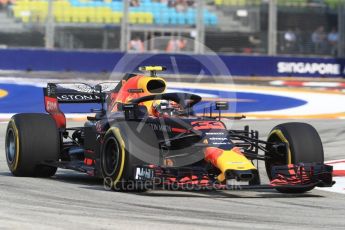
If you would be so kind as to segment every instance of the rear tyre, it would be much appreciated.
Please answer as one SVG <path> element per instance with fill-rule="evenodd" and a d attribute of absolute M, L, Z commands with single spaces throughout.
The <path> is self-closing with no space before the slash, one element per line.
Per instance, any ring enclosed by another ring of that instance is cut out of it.
<path fill-rule="evenodd" d="M 58 160 L 59 150 L 59 145 L 60 141 L 58 131 L 54 120 L 48 114 L 18 114 L 13 116 L 8 125 L 6 133 L 5 147 L 7 163 L 10 170 L 13 175 L 27 177 L 27 176 L 40 177 L 50 177 L 56 174 L 57 168 L 46 165 L 43 162 L 54 162 Z"/>
<path fill-rule="evenodd" d="M 322 143 L 320 137 L 318 133 L 313 126 L 305 123 L 291 122 L 293 123 L 289 123 L 281 124 L 273 128 L 268 138 L 268 142 L 277 143 L 286 143 L 288 146 L 286 153 L 283 155 L 279 155 L 272 151 L 265 154 L 271 157 L 271 160 L 267 160 L 265 163 L 266 167 L 266 171 L 270 179 L 272 179 L 271 172 L 273 166 L 279 165 L 283 165 L 303 163 L 324 163 L 324 155 Z M 276 188 L 279 192 L 286 193 L 303 193 L 313 189 L 315 187 L 309 187 L 307 188 Z"/>

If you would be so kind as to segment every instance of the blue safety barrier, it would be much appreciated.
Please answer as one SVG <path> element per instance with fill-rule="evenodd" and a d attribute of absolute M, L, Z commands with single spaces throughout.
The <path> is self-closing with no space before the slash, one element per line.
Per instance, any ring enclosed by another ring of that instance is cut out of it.
<path fill-rule="evenodd" d="M 234 76 L 279 76 L 312 77 L 345 77 L 345 59 L 327 58 L 307 58 L 285 57 L 225 55 L 214 56 L 210 55 L 159 54 L 126 54 L 119 52 L 75 51 L 64 51 L 37 49 L 2 49 L 0 52 L 0 70 L 7 70 L 56 71 L 100 72 L 110 72 L 114 70 L 118 72 L 130 72 L 137 69 L 138 66 L 145 65 L 161 65 L 166 66 L 171 73 L 176 73 L 176 69 L 181 74 L 198 74 L 202 73 L 208 75 L 222 75 L 227 72 L 223 67 L 227 70 Z M 125 61 L 120 61 L 125 57 Z"/>

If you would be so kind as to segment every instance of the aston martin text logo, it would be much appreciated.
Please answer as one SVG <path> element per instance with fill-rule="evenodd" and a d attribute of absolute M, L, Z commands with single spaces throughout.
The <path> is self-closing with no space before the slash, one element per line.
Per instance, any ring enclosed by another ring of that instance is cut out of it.
<path fill-rule="evenodd" d="M 62 94 L 64 95 L 60 95 L 57 97 L 59 101 L 87 101 L 98 100 L 101 99 L 97 96 L 95 95 L 91 95 L 75 94 Z"/>

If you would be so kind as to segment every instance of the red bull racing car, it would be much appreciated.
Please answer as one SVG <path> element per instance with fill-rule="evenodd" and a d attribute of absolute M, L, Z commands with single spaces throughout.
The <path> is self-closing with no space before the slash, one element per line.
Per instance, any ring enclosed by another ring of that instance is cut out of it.
<path fill-rule="evenodd" d="M 44 90 L 44 101 L 47 114 L 17 114 L 13 116 L 8 125 L 5 142 L 7 165 L 14 176 L 52 177 L 59 168 L 70 169 L 103 178 L 107 188 L 123 191 L 144 191 L 149 189 L 234 189 L 235 184 L 242 188 L 273 188 L 281 192 L 292 193 L 302 193 L 317 187 L 328 187 L 333 185 L 332 174 L 332 167 L 324 164 L 324 153 L 320 138 L 316 130 L 307 123 L 286 123 L 274 127 L 266 140 L 259 139 L 258 131 L 250 130 L 248 126 L 241 130 L 228 129 L 223 121 L 229 119 L 238 119 L 243 117 L 223 117 L 220 111 L 227 110 L 229 105 L 222 101 L 215 102 L 206 109 L 203 115 L 196 114 L 193 108 L 203 100 L 200 96 L 188 93 L 167 93 L 167 82 L 156 73 L 166 68 L 158 66 L 145 66 L 139 70 L 150 72 L 149 76 L 142 74 L 126 74 L 121 81 L 116 84 L 110 82 L 92 86 L 81 83 L 49 83 Z M 93 116 L 90 116 L 82 127 L 67 127 L 65 115 L 59 108 L 62 103 L 96 103 L 101 108 L 92 110 Z M 269 183 L 261 184 L 257 161 L 264 161 Z"/>

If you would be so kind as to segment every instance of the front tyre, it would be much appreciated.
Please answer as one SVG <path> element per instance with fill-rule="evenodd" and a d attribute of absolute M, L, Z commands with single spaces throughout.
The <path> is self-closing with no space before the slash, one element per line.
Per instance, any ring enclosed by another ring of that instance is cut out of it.
<path fill-rule="evenodd" d="M 283 143 L 287 144 L 287 150 L 284 155 L 279 155 L 272 151 L 265 154 L 270 157 L 270 160 L 266 160 L 265 164 L 266 166 L 266 171 L 270 179 L 272 179 L 271 172 L 273 166 L 293 164 L 304 163 L 324 163 L 324 153 L 322 143 L 320 137 L 318 133 L 314 127 L 308 124 L 304 123 L 293 122 L 289 123 L 281 124 L 273 128 L 268 138 L 268 142 L 273 143 Z M 288 193 L 303 193 L 313 189 L 315 187 L 309 187 L 307 188 L 276 188 L 279 192 Z"/>
<path fill-rule="evenodd" d="M 103 176 L 108 185 L 112 184 L 111 186 L 114 190 L 118 185 L 118 184 L 123 178 L 123 173 L 126 159 L 126 155 L 124 143 L 122 138 L 120 134 L 117 129 L 117 133 L 109 132 L 105 135 L 100 161 L 101 161 L 101 168 Z"/>
<path fill-rule="evenodd" d="M 105 135 L 100 157 L 100 161 L 102 174 L 104 179 L 104 185 L 106 189 L 117 191 L 136 192 L 142 192 L 146 191 L 143 184 L 134 180 L 133 175 L 135 169 L 135 165 L 140 165 L 145 163 L 137 160 L 134 156 L 129 153 L 123 138 L 123 134 L 118 127 L 112 127 Z"/>
<path fill-rule="evenodd" d="M 52 177 L 56 172 L 57 168 L 49 166 L 44 164 L 45 161 L 49 161 L 53 162 L 58 160 L 59 148 L 59 134 L 54 120 L 48 114 L 17 114 L 12 117 L 9 123 L 6 131 L 5 148 L 7 164 L 12 174 L 18 176 Z"/>

